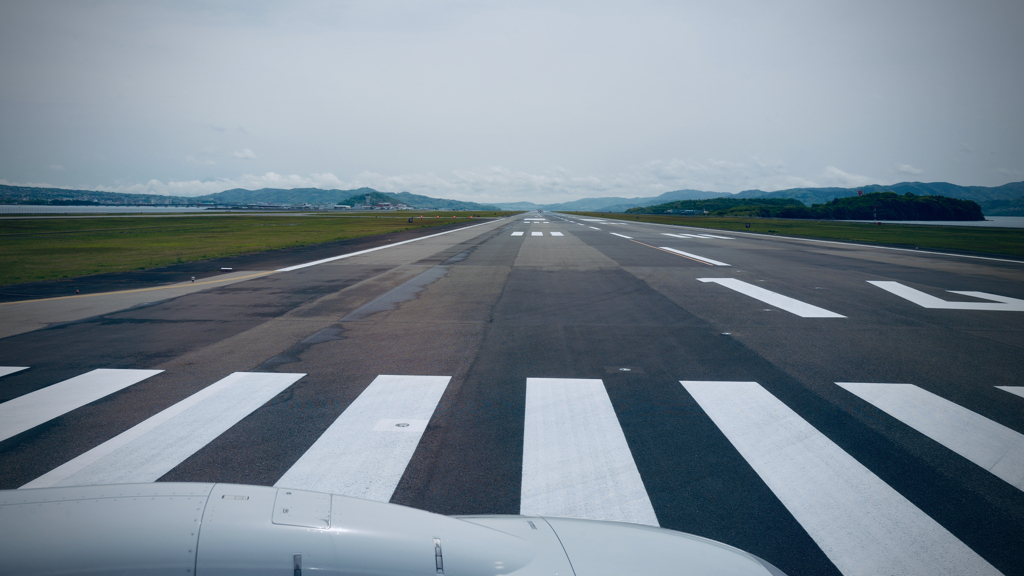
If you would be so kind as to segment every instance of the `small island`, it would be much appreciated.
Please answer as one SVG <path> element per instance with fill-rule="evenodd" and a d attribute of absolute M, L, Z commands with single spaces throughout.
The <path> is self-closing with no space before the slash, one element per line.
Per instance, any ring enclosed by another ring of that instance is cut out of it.
<path fill-rule="evenodd" d="M 790 198 L 718 198 L 703 200 L 682 200 L 653 206 L 630 208 L 626 212 L 632 214 L 703 214 L 721 216 L 832 220 L 940 221 L 981 221 L 985 219 L 980 205 L 973 201 L 934 195 L 897 194 L 893 192 L 875 192 L 863 195 L 837 198 L 823 204 L 814 204 L 809 207 L 798 200 Z"/>

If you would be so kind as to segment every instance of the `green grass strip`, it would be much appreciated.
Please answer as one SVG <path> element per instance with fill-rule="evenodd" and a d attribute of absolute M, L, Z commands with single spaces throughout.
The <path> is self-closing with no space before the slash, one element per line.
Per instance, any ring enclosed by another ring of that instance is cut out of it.
<path fill-rule="evenodd" d="M 263 251 L 322 243 L 426 227 L 437 227 L 466 220 L 472 214 L 478 217 L 507 215 L 511 213 L 477 212 L 403 212 L 387 214 L 318 215 L 284 214 L 142 217 L 0 218 L 0 285 L 142 269 Z"/>
<path fill-rule="evenodd" d="M 569 212 L 573 214 L 630 221 L 638 221 L 730 231 L 780 235 L 915 248 L 1007 256 L 1024 257 L 1024 229 L 971 226 L 916 225 L 887 222 L 877 225 L 872 223 L 827 221 L 695 216 L 649 215 L 585 212 Z M 744 226 L 749 223 L 750 229 Z"/>

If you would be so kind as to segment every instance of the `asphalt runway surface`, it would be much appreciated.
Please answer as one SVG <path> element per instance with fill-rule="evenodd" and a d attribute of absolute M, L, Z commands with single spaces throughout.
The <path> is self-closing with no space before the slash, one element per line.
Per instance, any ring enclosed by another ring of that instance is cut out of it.
<path fill-rule="evenodd" d="M 721 541 L 760 556 L 789 574 L 1024 574 L 1024 262 L 731 233 L 535 212 L 293 270 L 293 266 L 347 252 L 344 247 L 279 257 L 275 273 L 0 339 L 0 395 L 0 488 L 162 481 L 238 482 L 340 493 L 448 514 L 546 514 L 655 524 Z"/>

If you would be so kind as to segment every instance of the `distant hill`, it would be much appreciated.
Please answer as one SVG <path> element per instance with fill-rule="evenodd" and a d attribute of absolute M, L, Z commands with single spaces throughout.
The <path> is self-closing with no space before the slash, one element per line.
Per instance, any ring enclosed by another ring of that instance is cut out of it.
<path fill-rule="evenodd" d="M 768 193 L 760 190 L 751 190 L 740 192 L 734 196 L 738 198 L 795 198 L 807 205 L 829 202 L 833 199 L 858 195 L 858 191 L 862 191 L 866 194 L 875 192 L 890 191 L 900 195 L 910 193 L 920 196 L 935 195 L 974 201 L 980 204 L 1000 200 L 1011 200 L 1024 197 L 1024 182 L 1011 183 L 997 187 L 963 186 L 942 182 L 931 183 L 911 182 L 904 182 L 891 185 L 870 185 L 852 188 L 795 188 Z"/>
<path fill-rule="evenodd" d="M 177 205 L 196 204 L 197 200 L 193 198 L 145 194 L 132 194 L 64 189 L 0 185 L 0 204 L 55 205 Z"/>
<path fill-rule="evenodd" d="M 405 204 L 415 208 L 437 210 L 500 210 L 497 206 L 454 200 L 433 198 L 404 192 L 396 193 L 384 193 L 365 187 L 353 190 L 322 189 L 314 188 L 276 189 L 267 188 L 256 190 L 234 189 L 204 196 L 200 198 L 218 203 L 235 204 L 253 204 L 257 203 L 280 204 L 300 204 L 307 203 L 313 205 L 367 203 L 381 203 L 385 202 Z"/>
<path fill-rule="evenodd" d="M 540 205 L 528 202 L 506 203 L 498 204 L 505 210 L 530 210 L 539 208 L 554 211 L 624 212 L 629 208 L 640 206 L 649 206 L 677 200 L 712 198 L 721 197 L 734 197 L 732 193 L 712 192 L 707 192 L 695 190 L 676 190 L 652 197 L 637 197 L 633 198 L 613 197 L 585 198 L 573 201 L 561 203 Z"/>
<path fill-rule="evenodd" d="M 889 191 L 833 199 L 826 203 L 814 204 L 809 207 L 794 198 L 725 198 L 706 200 L 679 201 L 660 205 L 630 209 L 628 213 L 639 213 L 655 214 L 682 212 L 688 210 L 707 210 L 710 214 L 718 216 L 765 217 L 808 219 L 862 220 L 876 219 L 891 221 L 922 220 L 927 221 L 977 221 L 985 220 L 981 208 L 976 202 L 935 195 L 919 196 L 910 192 L 900 195 Z"/>

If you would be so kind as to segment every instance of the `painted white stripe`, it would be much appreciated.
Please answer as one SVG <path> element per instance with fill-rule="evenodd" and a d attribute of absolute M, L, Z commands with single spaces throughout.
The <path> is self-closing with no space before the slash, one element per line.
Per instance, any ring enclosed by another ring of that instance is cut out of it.
<path fill-rule="evenodd" d="M 520 231 L 515 231 L 517 232 L 512 232 L 511 236 L 523 236 L 524 232 Z"/>
<path fill-rule="evenodd" d="M 662 235 L 684 239 L 692 238 L 696 237 L 694 235 L 686 234 L 685 234 L 684 234 L 662 233 Z"/>
<path fill-rule="evenodd" d="M 305 374 L 236 372 L 194 394 L 102 444 L 27 484 L 23 488 L 153 482 L 169 471 L 301 378 Z"/>
<path fill-rule="evenodd" d="M 716 283 L 776 307 L 804 318 L 846 318 L 844 316 L 762 288 L 733 278 L 697 278 L 702 282 Z"/>
<path fill-rule="evenodd" d="M 716 266 L 730 266 L 729 264 L 725 263 L 705 257 L 700 256 L 669 247 L 660 247 L 661 249 L 669 251 L 693 258 Z"/>
<path fill-rule="evenodd" d="M 544 515 L 630 522 L 658 526 L 657 518 L 602 381 L 597 379 L 528 378 L 527 382 L 520 513 L 524 515 Z"/>
<path fill-rule="evenodd" d="M 551 236 L 563 236 L 563 233 L 561 232 L 550 232 Z"/>
<path fill-rule="evenodd" d="M 29 367 L 0 366 L 0 377 L 1 377 L 23 370 L 27 369 Z"/>
<path fill-rule="evenodd" d="M 535 231 L 536 232 L 531 232 L 531 236 L 543 236 L 543 232 Z"/>
<path fill-rule="evenodd" d="M 1012 394 L 1014 394 L 1024 398 L 1024 386 L 996 386 L 996 388 L 1003 390 Z"/>
<path fill-rule="evenodd" d="M 992 300 L 996 302 L 948 302 L 893 281 L 866 281 L 871 284 L 925 308 L 937 309 L 996 311 L 1024 311 L 1024 300 L 1017 299 L 974 291 L 947 291 L 951 293 L 964 295 L 980 299 Z"/>
<path fill-rule="evenodd" d="M 609 234 L 628 239 L 632 239 L 631 237 L 616 233 L 611 233 Z"/>
<path fill-rule="evenodd" d="M 600 230 L 602 229 L 592 226 L 588 226 L 591 228 L 595 230 Z"/>
<path fill-rule="evenodd" d="M 699 234 L 698 236 L 703 238 L 722 239 L 733 239 L 735 238 L 721 236 L 710 234 Z"/>
<path fill-rule="evenodd" d="M 838 385 L 970 461 L 1019 489 L 1024 490 L 1024 435 L 912 384 L 862 383 L 849 383 L 837 382 Z"/>
<path fill-rule="evenodd" d="M 450 376 L 413 376 L 379 375 L 309 449 L 278 481 L 275 486 L 339 494 L 382 502 L 389 501 L 417 447 L 423 432 L 450 380 Z"/>
<path fill-rule="evenodd" d="M 287 272 L 317 265 L 338 260 L 352 257 L 409 243 L 428 239 L 485 225 L 494 222 L 484 222 L 486 223 L 477 224 L 418 238 L 395 243 L 391 243 L 377 247 L 324 259 L 288 267 L 276 270 L 276 272 Z"/>
<path fill-rule="evenodd" d="M 97 369 L 87 373 L 8 401 L 0 405 L 0 441 L 4 440 L 48 421 L 148 378 L 163 371 L 158 370 Z"/>
<path fill-rule="evenodd" d="M 831 441 L 755 382 L 683 382 L 684 387 L 839 570 L 845 576 L 890 574 L 913 575 L 991 575 L 1000 573 L 962 542 Z"/>

